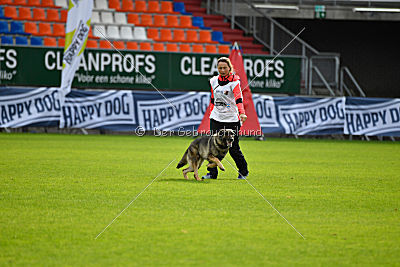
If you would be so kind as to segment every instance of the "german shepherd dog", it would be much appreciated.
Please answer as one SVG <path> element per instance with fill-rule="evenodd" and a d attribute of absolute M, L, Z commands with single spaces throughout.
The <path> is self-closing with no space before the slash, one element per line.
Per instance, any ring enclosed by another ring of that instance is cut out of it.
<path fill-rule="evenodd" d="M 191 143 L 188 148 L 185 152 L 182 158 L 176 167 L 178 169 L 189 163 L 189 167 L 183 170 L 183 175 L 185 179 L 188 179 L 187 174 L 189 172 L 194 172 L 194 176 L 196 180 L 200 181 L 201 179 L 198 174 L 198 170 L 201 166 L 204 160 L 208 160 L 209 164 L 206 166 L 212 168 L 217 166 L 223 171 L 225 171 L 224 167 L 220 161 L 225 157 L 234 140 L 235 132 L 229 129 L 222 129 L 215 134 L 211 136 L 203 136 L 198 138 Z"/>

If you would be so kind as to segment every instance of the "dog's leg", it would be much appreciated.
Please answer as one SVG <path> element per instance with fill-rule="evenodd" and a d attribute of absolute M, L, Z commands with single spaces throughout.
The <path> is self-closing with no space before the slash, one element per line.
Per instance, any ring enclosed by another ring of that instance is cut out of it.
<path fill-rule="evenodd" d="M 201 180 L 198 174 L 198 170 L 201 166 L 204 160 L 202 159 L 199 160 L 199 161 L 194 164 L 194 176 L 196 180 L 201 181 L 202 179 Z"/>
<path fill-rule="evenodd" d="M 182 171 L 183 175 L 186 180 L 188 180 L 187 172 L 188 172 L 189 167 L 183 170 Z"/>
<path fill-rule="evenodd" d="M 225 171 L 225 169 L 223 165 L 222 164 L 219 159 L 214 156 L 210 154 L 208 158 L 208 160 L 213 162 L 223 171 Z"/>
<path fill-rule="evenodd" d="M 183 173 L 184 178 L 188 180 L 188 178 L 187 173 L 190 172 L 194 171 L 192 164 L 192 162 L 189 162 L 189 167 L 185 169 L 182 171 Z"/>
<path fill-rule="evenodd" d="M 201 181 L 201 179 L 200 179 L 198 174 L 198 170 L 197 166 L 195 166 L 194 171 L 194 176 L 197 181 Z"/>

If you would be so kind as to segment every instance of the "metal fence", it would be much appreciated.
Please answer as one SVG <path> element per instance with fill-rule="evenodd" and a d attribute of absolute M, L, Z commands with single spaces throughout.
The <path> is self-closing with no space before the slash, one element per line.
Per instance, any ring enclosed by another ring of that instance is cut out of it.
<path fill-rule="evenodd" d="M 352 77 L 348 79 L 356 89 L 352 91 L 354 95 L 366 96 L 365 95 L 348 68 L 342 70 L 342 80 L 340 76 L 341 67 L 340 62 L 340 55 L 336 53 L 321 53 L 314 48 L 299 37 L 296 37 L 297 33 L 293 33 L 263 11 L 254 6 L 254 1 L 246 0 L 207 0 L 205 4 L 208 12 L 225 16 L 226 20 L 230 21 L 232 28 L 236 27 L 243 30 L 247 36 L 251 36 L 257 41 L 262 44 L 269 50 L 271 55 L 276 55 L 280 54 L 300 56 L 302 58 L 301 85 L 304 94 L 308 94 L 349 95 L 345 85 L 340 84 L 345 80 L 343 77 Z M 264 1 L 269 3 L 276 2 L 294 2 L 299 4 L 309 2 L 316 4 L 322 2 L 328 2 L 334 4 L 341 2 L 350 2 L 348 1 L 301 1 L 303 0 L 289 1 Z M 252 12 L 245 12 L 251 15 L 241 16 L 236 15 L 241 11 L 238 9 L 250 9 Z M 367 1 L 371 3 L 377 1 Z"/>

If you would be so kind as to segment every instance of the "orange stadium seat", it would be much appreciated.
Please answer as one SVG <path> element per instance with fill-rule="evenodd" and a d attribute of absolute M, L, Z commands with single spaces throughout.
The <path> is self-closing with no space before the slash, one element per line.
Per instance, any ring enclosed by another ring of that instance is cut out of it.
<path fill-rule="evenodd" d="M 124 50 L 125 48 L 125 42 L 123 41 L 114 41 L 113 44 L 114 47 L 119 50 Z"/>
<path fill-rule="evenodd" d="M 109 0 L 109 8 L 119 10 L 121 9 L 120 0 Z M 133 2 L 132 4 L 132 10 L 133 8 Z"/>
<path fill-rule="evenodd" d="M 196 30 L 187 30 L 186 33 L 186 42 L 196 42 L 198 41 L 198 37 L 197 32 Z"/>
<path fill-rule="evenodd" d="M 22 6 L 27 5 L 27 0 L 14 0 L 13 2 L 13 6 L 14 5 Z"/>
<path fill-rule="evenodd" d="M 128 41 L 126 44 L 128 50 L 138 50 L 138 46 L 137 42 L 133 41 Z"/>
<path fill-rule="evenodd" d="M 135 11 L 138 12 L 146 12 L 147 10 L 147 6 L 146 1 L 138 0 L 136 0 L 135 3 Z"/>
<path fill-rule="evenodd" d="M 158 29 L 154 28 L 150 28 L 148 29 L 147 30 L 147 37 L 154 40 L 158 40 L 159 36 L 159 32 Z"/>
<path fill-rule="evenodd" d="M 65 26 L 64 24 L 54 23 L 53 26 L 53 34 L 51 35 L 55 36 L 64 37 L 65 35 Z"/>
<path fill-rule="evenodd" d="M 215 43 L 212 41 L 211 32 L 206 30 L 201 30 L 199 34 L 199 41 L 197 42 L 206 43 Z"/>
<path fill-rule="evenodd" d="M 59 22 L 60 20 L 59 10 L 57 9 L 47 9 L 47 15 L 46 20 L 49 21 L 55 22 Z"/>
<path fill-rule="evenodd" d="M 159 27 L 164 27 L 166 25 L 165 22 L 165 16 L 163 15 L 154 15 L 154 26 Z"/>
<path fill-rule="evenodd" d="M 39 30 L 38 35 L 45 36 L 51 36 L 52 34 L 52 28 L 50 23 L 39 23 Z"/>
<path fill-rule="evenodd" d="M 172 32 L 171 29 L 161 29 L 160 32 L 160 36 L 159 40 L 165 42 L 169 42 L 173 40 L 172 36 Z"/>
<path fill-rule="evenodd" d="M 56 8 L 56 7 L 53 0 L 41 0 L 41 6 L 46 7 L 51 7 Z"/>
<path fill-rule="evenodd" d="M 221 54 L 230 54 L 230 49 L 229 45 L 219 45 L 218 48 L 218 53 Z"/>
<path fill-rule="evenodd" d="M 14 6 L 4 6 L 4 16 L 9 17 L 13 19 L 17 19 L 18 17 L 17 12 L 17 8 Z"/>
<path fill-rule="evenodd" d="M 25 25 L 25 32 L 35 35 L 39 34 L 38 33 L 37 26 L 36 22 L 25 22 L 24 27 Z"/>
<path fill-rule="evenodd" d="M 98 48 L 98 44 L 97 40 L 88 40 L 86 44 L 86 47 L 89 48 Z"/>
<path fill-rule="evenodd" d="M 199 44 L 193 44 L 192 47 L 193 52 L 196 53 L 203 53 L 204 51 L 203 45 Z"/>
<path fill-rule="evenodd" d="M 166 51 L 171 52 L 178 52 L 178 45 L 173 43 L 167 43 L 166 46 Z"/>
<path fill-rule="evenodd" d="M 60 11 L 60 21 L 62 22 L 66 22 L 67 20 L 68 12 L 69 11 L 64 9 Z"/>
<path fill-rule="evenodd" d="M 190 16 L 180 16 L 180 21 L 179 25 L 181 25 L 178 27 L 187 28 L 193 28 L 192 24 L 192 20 Z"/>
<path fill-rule="evenodd" d="M 185 33 L 183 29 L 175 29 L 173 32 L 173 41 L 178 42 L 184 42 L 185 40 Z"/>
<path fill-rule="evenodd" d="M 153 50 L 156 51 L 165 51 L 165 47 L 163 43 L 153 43 Z"/>
<path fill-rule="evenodd" d="M 0 5 L 12 5 L 13 3 L 13 1 L 11 0 L 0 0 Z"/>
<path fill-rule="evenodd" d="M 19 10 L 19 14 L 18 19 L 21 20 L 33 20 L 31 9 L 30 7 L 20 7 Z"/>
<path fill-rule="evenodd" d="M 148 12 L 152 13 L 156 13 L 160 12 L 160 6 L 158 1 L 148 1 L 147 13 Z"/>
<path fill-rule="evenodd" d="M 134 7 L 133 2 L 132 0 L 122 0 L 122 4 L 121 11 L 134 11 Z"/>
<path fill-rule="evenodd" d="M 41 0 L 28 0 L 27 5 L 30 6 L 37 6 L 37 7 L 41 6 L 40 1 Z"/>
<path fill-rule="evenodd" d="M 152 26 L 153 24 L 153 22 L 152 15 L 148 14 L 142 14 L 140 17 L 140 25 L 143 26 Z"/>
<path fill-rule="evenodd" d="M 57 43 L 59 48 L 60 47 L 64 47 L 65 45 L 65 39 L 63 38 L 58 38 Z"/>
<path fill-rule="evenodd" d="M 167 18 L 167 24 L 165 24 L 169 27 L 179 27 L 179 25 L 178 16 L 174 15 L 168 15 Z"/>
<path fill-rule="evenodd" d="M 37 21 L 44 21 L 46 20 L 45 9 L 41 8 L 34 8 L 33 11 L 33 19 Z"/>
<path fill-rule="evenodd" d="M 131 13 L 127 14 L 127 19 L 128 23 L 130 23 L 136 25 L 140 24 L 139 21 L 139 15 L 135 13 Z"/>
<path fill-rule="evenodd" d="M 112 48 L 110 42 L 107 40 L 100 40 L 99 43 L 99 48 L 106 49 L 110 49 Z"/>
<path fill-rule="evenodd" d="M 179 47 L 179 51 L 182 52 L 191 52 L 191 46 L 188 44 L 180 44 Z"/>
<path fill-rule="evenodd" d="M 141 42 L 139 46 L 140 48 L 140 50 L 149 51 L 153 50 L 152 49 L 151 44 L 146 42 Z"/>
<path fill-rule="evenodd" d="M 57 43 L 56 38 L 50 37 L 45 37 L 44 40 L 44 46 L 57 47 Z"/>
<path fill-rule="evenodd" d="M 161 1 L 161 12 L 164 13 L 170 13 L 170 14 L 174 13 L 173 8 L 173 2 L 171 1 Z"/>
<path fill-rule="evenodd" d="M 206 45 L 205 48 L 205 52 L 208 53 L 217 53 L 217 46 L 215 45 Z"/>

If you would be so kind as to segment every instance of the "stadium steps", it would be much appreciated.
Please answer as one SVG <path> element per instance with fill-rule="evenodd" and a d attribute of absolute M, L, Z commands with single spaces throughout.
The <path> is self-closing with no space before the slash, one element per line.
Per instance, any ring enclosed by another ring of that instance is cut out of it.
<path fill-rule="evenodd" d="M 229 42 L 233 42 L 237 41 L 245 54 L 269 54 L 269 52 L 264 50 L 265 48 L 264 46 L 256 42 L 253 37 L 248 37 L 244 36 L 244 32 L 242 30 L 234 29 L 230 29 L 230 23 L 224 21 L 224 17 L 219 15 L 212 15 L 206 14 L 206 8 L 201 8 L 202 0 L 175 0 L 175 2 L 180 2 L 184 3 L 186 11 L 192 13 L 193 16 L 198 16 L 203 18 L 204 22 L 204 26 L 213 28 L 211 30 L 223 32 L 224 40 Z"/>

